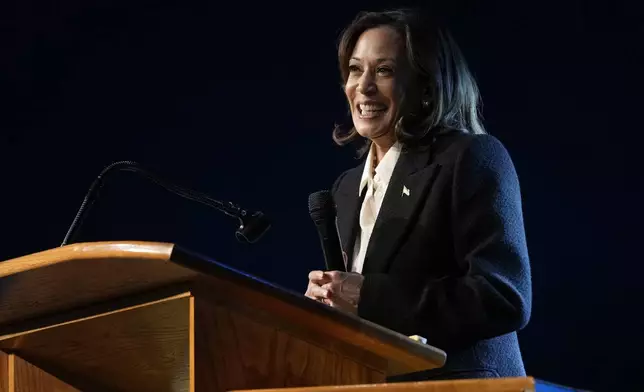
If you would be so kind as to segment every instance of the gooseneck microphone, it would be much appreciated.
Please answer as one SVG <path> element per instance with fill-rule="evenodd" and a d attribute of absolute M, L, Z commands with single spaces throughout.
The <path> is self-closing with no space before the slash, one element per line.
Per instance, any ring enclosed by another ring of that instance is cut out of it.
<path fill-rule="evenodd" d="M 326 190 L 310 193 L 308 203 L 309 213 L 317 229 L 319 235 L 324 256 L 327 270 L 333 270 L 346 271 L 342 250 L 337 230 L 336 221 L 336 210 L 330 192 Z"/>
<path fill-rule="evenodd" d="M 213 208 L 231 217 L 238 219 L 240 225 L 235 234 L 238 241 L 248 243 L 256 243 L 272 225 L 261 211 L 250 213 L 246 210 L 230 202 L 224 202 L 214 199 L 207 195 L 172 183 L 141 167 L 138 163 L 131 161 L 118 161 L 107 166 L 92 183 L 61 245 L 64 246 L 72 242 L 78 233 L 89 210 L 98 197 L 99 192 L 104 183 L 107 174 L 114 171 L 126 171 L 136 173 L 170 192 L 189 200 L 195 201 Z"/>

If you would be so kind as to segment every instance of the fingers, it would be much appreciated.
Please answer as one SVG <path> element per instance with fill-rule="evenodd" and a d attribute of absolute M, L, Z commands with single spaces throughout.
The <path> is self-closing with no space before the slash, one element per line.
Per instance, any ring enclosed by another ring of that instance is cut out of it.
<path fill-rule="evenodd" d="M 350 300 L 346 299 L 339 295 L 333 293 L 333 288 L 336 283 L 328 283 L 322 286 L 320 286 L 310 282 L 306 292 L 305 296 L 311 299 L 325 304 L 336 309 L 356 314 L 356 307 Z"/>
<path fill-rule="evenodd" d="M 307 291 L 307 296 L 312 297 L 312 298 L 317 300 L 322 299 L 330 299 L 331 295 L 330 291 L 320 286 L 315 285 L 311 285 Z"/>
<path fill-rule="evenodd" d="M 331 299 L 336 297 L 341 292 L 341 288 L 340 284 L 344 276 L 341 271 L 327 271 L 315 270 L 310 272 L 308 276 L 309 282 L 305 296 L 331 305 Z"/>
<path fill-rule="evenodd" d="M 351 290 L 343 291 L 342 283 L 336 282 L 331 282 L 321 286 L 322 289 L 327 291 L 327 296 L 325 296 L 340 305 L 335 307 L 343 307 L 347 305 L 355 306 L 357 302 L 352 294 Z"/>
<path fill-rule="evenodd" d="M 335 281 L 342 280 L 343 274 L 342 272 L 333 270 L 335 271 L 328 271 L 324 272 L 324 277 L 330 281 Z"/>
<path fill-rule="evenodd" d="M 308 278 L 312 281 L 326 281 L 324 282 L 343 280 L 346 273 L 339 271 L 334 270 L 332 271 L 326 271 L 316 270 L 310 272 Z"/>
<path fill-rule="evenodd" d="M 319 285 L 325 284 L 326 283 L 331 280 L 326 276 L 326 275 L 324 271 L 311 271 L 309 274 L 309 280 Z"/>
<path fill-rule="evenodd" d="M 341 295 L 342 293 L 342 287 L 340 283 L 338 282 L 329 282 L 322 285 L 321 284 L 322 289 L 327 290 L 328 292 L 328 296 L 329 298 L 333 297 L 335 298 Z"/>
<path fill-rule="evenodd" d="M 316 270 L 317 271 L 311 271 L 309 274 L 309 281 L 313 282 L 321 286 L 322 285 L 331 282 L 333 276 L 335 276 L 335 275 L 328 272 Z"/>
<path fill-rule="evenodd" d="M 310 281 L 309 281 L 306 292 L 305 291 L 305 296 L 310 298 L 313 299 L 317 300 L 317 299 L 312 293 L 312 291 L 313 287 L 317 286 L 316 284 Z"/>

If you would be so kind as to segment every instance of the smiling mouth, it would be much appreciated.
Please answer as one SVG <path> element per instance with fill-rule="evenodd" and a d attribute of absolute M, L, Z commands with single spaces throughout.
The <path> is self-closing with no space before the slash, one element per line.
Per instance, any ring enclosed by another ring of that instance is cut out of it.
<path fill-rule="evenodd" d="M 382 116 L 386 112 L 388 108 L 386 105 L 374 103 L 370 103 L 368 104 L 357 104 L 357 108 L 361 119 L 367 119 L 376 118 Z"/>

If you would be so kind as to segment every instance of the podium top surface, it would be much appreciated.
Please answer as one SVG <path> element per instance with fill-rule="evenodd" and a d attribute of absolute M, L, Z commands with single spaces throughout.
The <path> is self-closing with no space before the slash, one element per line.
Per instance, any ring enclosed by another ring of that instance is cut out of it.
<path fill-rule="evenodd" d="M 270 314 L 287 325 L 293 325 L 378 354 L 390 362 L 390 375 L 424 370 L 443 366 L 447 355 L 441 350 L 416 341 L 381 326 L 337 310 L 307 298 L 303 294 L 290 291 L 169 243 L 130 241 L 126 242 L 98 242 L 74 244 L 0 262 L 0 340 L 15 332 L 18 325 L 28 323 L 35 318 L 44 317 L 80 307 L 108 301 L 172 285 L 192 282 L 202 279 L 214 282 L 230 291 L 230 295 L 243 297 L 247 305 Z"/>

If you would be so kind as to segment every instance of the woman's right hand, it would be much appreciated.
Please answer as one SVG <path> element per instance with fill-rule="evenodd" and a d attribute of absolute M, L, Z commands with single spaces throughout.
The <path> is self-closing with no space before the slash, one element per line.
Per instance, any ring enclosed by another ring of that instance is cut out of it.
<path fill-rule="evenodd" d="M 310 298 L 351 314 L 357 314 L 357 309 L 360 298 L 361 289 L 364 281 L 364 276 L 358 273 L 338 271 L 313 271 L 309 273 L 309 284 L 305 295 Z"/>
<path fill-rule="evenodd" d="M 314 300 L 324 303 L 329 304 L 329 291 L 321 286 L 325 285 L 331 281 L 326 274 L 322 271 L 311 271 L 308 276 L 309 281 L 307 289 L 305 296 Z"/>

